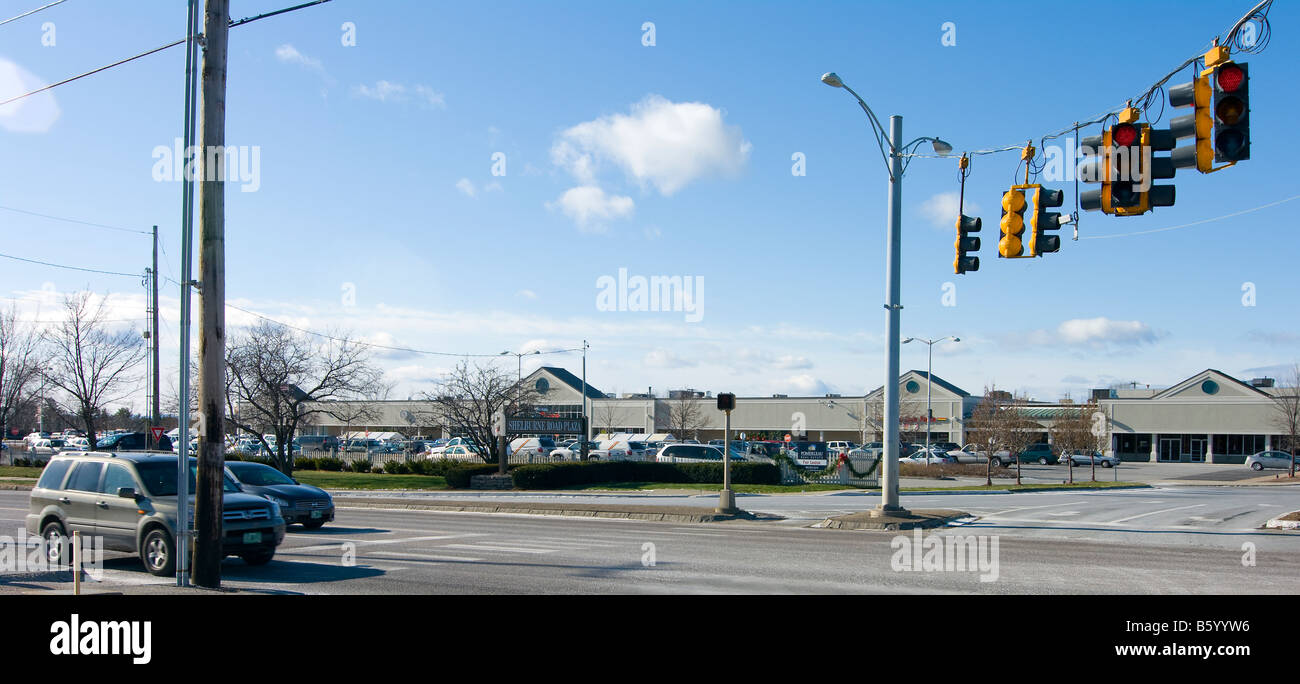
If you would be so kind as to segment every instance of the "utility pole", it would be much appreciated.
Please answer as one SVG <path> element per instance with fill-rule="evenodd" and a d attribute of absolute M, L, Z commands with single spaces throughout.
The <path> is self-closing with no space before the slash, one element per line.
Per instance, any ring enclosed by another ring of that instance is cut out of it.
<path fill-rule="evenodd" d="M 196 540 L 193 567 L 193 582 L 198 587 L 219 588 L 222 551 L 224 440 L 223 420 L 225 327 L 224 320 L 224 198 L 225 152 L 224 136 L 229 0 L 206 0 L 204 12 L 204 51 L 201 69 L 201 103 L 199 153 L 202 157 L 202 177 L 199 182 L 200 314 L 198 409 L 201 423 L 195 505 Z"/>
<path fill-rule="evenodd" d="M 150 273 L 150 331 L 151 353 L 151 377 L 149 381 L 151 385 L 150 428 L 160 425 L 160 405 L 159 394 L 160 388 L 159 365 L 159 332 L 158 293 L 159 289 L 158 252 L 158 227 L 154 224 L 152 234 L 153 241 L 152 266 Z M 157 448 L 152 430 L 147 430 L 146 443 L 149 448 Z"/>

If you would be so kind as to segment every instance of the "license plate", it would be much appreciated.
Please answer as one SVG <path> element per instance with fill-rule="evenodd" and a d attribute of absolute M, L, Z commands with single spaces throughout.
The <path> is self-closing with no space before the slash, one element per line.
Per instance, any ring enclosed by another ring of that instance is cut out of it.
<path fill-rule="evenodd" d="M 322 511 L 317 510 L 313 510 L 311 513 L 311 519 L 317 519 L 321 518 L 323 514 Z"/>
<path fill-rule="evenodd" d="M 246 532 L 243 536 L 243 542 L 246 544 L 256 544 L 262 542 L 262 532 Z"/>

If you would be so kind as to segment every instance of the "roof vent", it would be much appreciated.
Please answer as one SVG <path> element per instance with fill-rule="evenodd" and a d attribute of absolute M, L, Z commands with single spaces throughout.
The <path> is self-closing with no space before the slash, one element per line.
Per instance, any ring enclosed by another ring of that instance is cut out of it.
<path fill-rule="evenodd" d="M 1260 378 L 1255 378 L 1250 381 L 1251 386 L 1258 388 L 1265 387 L 1273 387 L 1275 382 L 1273 378 L 1265 377 Z"/>

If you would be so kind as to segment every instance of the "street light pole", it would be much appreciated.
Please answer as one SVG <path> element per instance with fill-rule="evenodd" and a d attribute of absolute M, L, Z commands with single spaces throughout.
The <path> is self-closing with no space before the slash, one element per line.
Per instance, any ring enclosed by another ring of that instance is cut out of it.
<path fill-rule="evenodd" d="M 954 342 L 960 342 L 960 338 L 953 336 L 933 340 L 910 337 L 903 340 L 903 344 L 918 341 L 927 344 L 928 354 L 926 396 L 926 430 L 925 443 L 926 461 L 927 467 L 930 461 L 930 435 L 933 419 L 931 405 L 932 367 L 932 356 L 933 346 L 938 343 L 950 340 Z"/>
<path fill-rule="evenodd" d="M 902 136 L 902 116 L 890 116 L 888 138 L 881 140 L 885 133 L 878 119 L 863 99 L 831 71 L 820 78 L 827 85 L 844 89 L 854 96 L 868 117 L 887 162 L 889 173 L 889 188 L 886 255 L 886 311 L 887 361 L 884 388 L 884 414 L 882 499 L 879 509 L 882 513 L 907 513 L 899 504 L 899 481 L 898 470 L 899 448 L 899 372 L 901 293 L 901 224 L 903 159 L 916 144 L 926 141 L 931 143 L 936 154 L 945 155 L 952 151 L 951 145 L 937 138 L 923 137 L 904 144 Z"/>

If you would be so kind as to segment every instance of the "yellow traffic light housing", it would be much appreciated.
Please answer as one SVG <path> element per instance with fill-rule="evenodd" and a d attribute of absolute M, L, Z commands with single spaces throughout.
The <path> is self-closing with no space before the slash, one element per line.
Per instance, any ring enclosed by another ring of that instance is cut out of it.
<path fill-rule="evenodd" d="M 1000 222 L 999 256 L 1003 258 L 1016 258 L 1023 256 L 1023 248 L 1021 237 L 1025 229 L 1024 215 L 1027 205 L 1023 189 L 1032 186 L 1016 185 L 1004 194 L 1001 202 L 1002 210 L 1002 216 Z"/>

